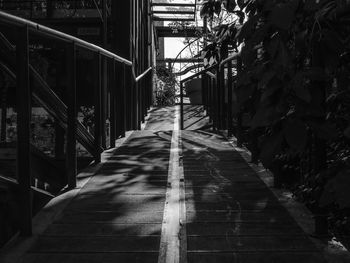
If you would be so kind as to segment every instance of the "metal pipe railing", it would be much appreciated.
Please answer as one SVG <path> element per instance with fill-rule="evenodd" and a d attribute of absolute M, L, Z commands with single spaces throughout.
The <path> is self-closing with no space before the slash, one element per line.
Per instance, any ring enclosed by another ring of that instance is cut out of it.
<path fill-rule="evenodd" d="M 200 71 L 180 81 L 183 83 L 187 82 L 187 81 L 199 76 L 203 75 L 202 74 L 207 72 L 211 70 L 216 68 L 218 65 L 219 64 L 215 64 L 211 66 L 202 70 L 203 71 Z"/>
<path fill-rule="evenodd" d="M 138 82 L 142 79 L 150 72 L 153 70 L 153 67 L 150 67 L 141 74 L 137 77 L 135 79 L 136 84 Z"/>
<path fill-rule="evenodd" d="M 17 161 L 18 166 L 17 175 L 21 189 L 20 193 L 21 219 L 19 226 L 22 235 L 30 235 L 32 231 L 32 215 L 31 190 L 32 179 L 31 172 L 30 139 L 31 106 L 32 97 L 38 97 L 37 103 L 47 110 L 49 114 L 55 118 L 55 123 L 60 124 L 66 132 L 66 143 L 62 140 L 56 140 L 55 143 L 61 143 L 62 149 L 66 146 L 65 157 L 66 177 L 69 188 L 74 188 L 76 184 L 77 160 L 76 141 L 80 138 L 86 139 L 91 147 L 90 152 L 95 159 L 96 163 L 101 160 L 101 152 L 106 144 L 106 122 L 109 117 L 111 128 L 110 139 L 114 140 L 120 136 L 125 136 L 126 130 L 138 129 L 146 114 L 152 102 L 152 67 L 148 67 L 151 62 L 142 60 L 138 65 L 141 69 L 147 68 L 142 74 L 135 76 L 134 63 L 103 48 L 78 38 L 25 19 L 0 11 L 0 23 L 9 27 L 15 32 L 16 38 L 14 45 L 8 41 L 6 37 L 0 34 L 1 53 L 4 57 L 5 64 L 9 64 L 16 75 L 16 92 L 22 96 L 16 96 L 17 116 L 17 150 L 18 154 Z M 39 36 L 43 38 L 62 42 L 65 56 L 62 60 L 63 65 L 66 70 L 66 91 L 67 100 L 64 104 L 47 83 L 38 75 L 33 72 L 30 62 L 30 41 L 31 35 Z M 88 129 L 85 134 L 81 132 L 84 128 L 77 119 L 77 106 L 79 93 L 77 93 L 78 83 L 77 71 L 81 65 L 77 63 L 77 48 L 87 50 L 93 54 L 92 60 L 94 67 L 90 69 L 92 73 L 92 100 L 88 102 L 93 104 L 94 112 L 94 136 L 90 135 Z M 145 50 L 140 56 L 146 57 L 147 54 Z M 57 130 L 56 135 L 64 134 Z M 141 31 L 135 33 L 137 39 L 138 35 Z M 108 107 L 111 112 L 108 117 Z M 56 151 L 55 156 L 60 156 Z M 114 142 L 110 142 L 111 148 Z M 39 88 L 34 86 L 38 83 Z M 10 51 L 6 53 L 6 49 Z"/>

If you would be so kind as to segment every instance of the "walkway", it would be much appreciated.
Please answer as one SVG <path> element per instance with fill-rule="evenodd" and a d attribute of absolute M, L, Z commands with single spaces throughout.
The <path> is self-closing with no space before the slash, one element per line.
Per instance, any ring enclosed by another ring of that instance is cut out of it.
<path fill-rule="evenodd" d="M 151 263 L 170 262 L 231 263 L 303 263 L 324 262 L 318 250 L 266 186 L 233 147 L 221 136 L 205 130 L 173 131 L 175 110 L 171 108 L 153 111 L 145 130 L 132 133 L 125 143 L 119 147 L 97 173 L 90 179 L 53 223 L 40 235 L 21 261 L 27 263 L 59 263 L 82 262 L 87 263 L 134 262 Z"/>

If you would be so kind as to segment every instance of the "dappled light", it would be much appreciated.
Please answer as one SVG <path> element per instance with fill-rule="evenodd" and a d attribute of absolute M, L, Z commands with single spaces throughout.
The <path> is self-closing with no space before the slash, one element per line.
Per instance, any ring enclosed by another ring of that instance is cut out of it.
<path fill-rule="evenodd" d="M 7 263 L 321 263 L 350 263 L 350 77 L 350 1 L 336 0 L 129 0 L 0 0 L 0 263 Z"/>

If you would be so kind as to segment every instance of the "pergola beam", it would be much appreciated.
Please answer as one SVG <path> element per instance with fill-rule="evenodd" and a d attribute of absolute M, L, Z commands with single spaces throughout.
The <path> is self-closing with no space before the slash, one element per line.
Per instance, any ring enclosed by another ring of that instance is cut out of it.
<path fill-rule="evenodd" d="M 192 4 L 178 3 L 152 3 L 153 8 L 154 6 L 161 7 L 163 6 L 168 7 L 191 7 L 195 8 L 196 6 L 196 4 Z"/>
<path fill-rule="evenodd" d="M 153 19 L 153 21 L 195 21 L 195 19 L 193 18 L 174 18 L 168 17 L 170 18 L 160 17 L 154 16 Z"/>
<path fill-rule="evenodd" d="M 157 11 L 152 11 L 153 14 L 169 14 L 184 15 L 193 15 L 194 13 L 194 11 L 179 11 L 171 10 L 167 11 L 169 10 L 160 11 L 156 10 Z"/>

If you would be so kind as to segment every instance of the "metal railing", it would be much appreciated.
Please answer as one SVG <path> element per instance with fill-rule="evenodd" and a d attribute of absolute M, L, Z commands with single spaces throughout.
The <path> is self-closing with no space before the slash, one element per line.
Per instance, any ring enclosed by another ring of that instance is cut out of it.
<path fill-rule="evenodd" d="M 240 70 L 240 53 L 236 53 L 217 64 L 215 64 L 180 81 L 180 93 L 181 121 L 180 126 L 182 130 L 184 127 L 184 120 L 183 100 L 184 94 L 183 89 L 185 83 L 195 78 L 202 78 L 202 102 L 210 121 L 215 129 L 227 129 L 229 135 L 232 135 L 234 129 L 233 124 L 234 120 L 233 107 L 235 102 L 233 94 L 234 84 L 234 77 L 237 72 L 233 72 L 233 69 Z M 241 142 L 242 119 L 240 114 L 238 114 L 236 131 L 238 131 L 237 136 L 239 142 Z M 232 65 L 234 61 L 236 65 Z"/>
<path fill-rule="evenodd" d="M 110 147 L 115 147 L 115 140 L 120 136 L 125 136 L 125 131 L 139 129 L 152 103 L 152 67 L 148 69 L 138 76 L 135 76 L 132 62 L 105 49 L 75 37 L 30 21 L 0 11 L 0 24 L 7 28 L 11 28 L 11 34 L 15 36 L 14 51 L 15 63 L 12 65 L 16 83 L 16 93 L 22 96 L 16 96 L 17 118 L 17 177 L 19 185 L 19 198 L 21 206 L 20 224 L 21 234 L 30 235 L 32 230 L 31 220 L 32 216 L 31 189 L 31 158 L 30 145 L 31 101 L 32 97 L 37 97 L 36 102 L 43 105 L 59 122 L 66 133 L 65 153 L 66 163 L 66 175 L 69 188 L 76 188 L 77 161 L 76 142 L 84 137 L 87 141 L 91 141 L 91 151 L 96 162 L 101 162 L 101 150 L 106 149 L 106 121 L 109 117 L 110 127 Z M 58 43 L 64 47 L 65 55 L 63 59 L 66 72 L 67 87 L 66 92 L 66 104 L 59 98 L 46 82 L 37 75 L 30 62 L 29 55 L 30 40 L 32 36 L 38 37 Z M 92 54 L 93 68 L 93 93 L 88 96 L 93 97 L 94 117 L 94 132 L 93 136 L 86 132 L 77 117 L 77 100 L 79 96 L 77 89 L 78 80 L 77 75 L 79 68 L 77 61 L 77 55 L 80 50 Z M 33 77 L 39 83 L 40 89 L 31 88 Z"/>
<path fill-rule="evenodd" d="M 214 97 L 214 85 L 216 85 L 216 75 L 210 71 L 216 70 L 219 65 L 215 64 L 200 71 L 180 81 L 180 129 L 183 130 L 184 128 L 184 84 L 189 81 L 196 78 L 202 78 L 202 99 L 204 107 L 210 119 L 210 121 L 214 119 L 214 112 L 216 107 L 214 106 L 216 105 Z"/>

